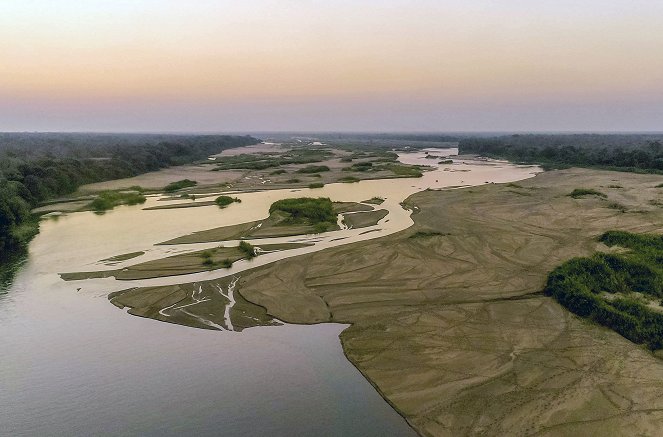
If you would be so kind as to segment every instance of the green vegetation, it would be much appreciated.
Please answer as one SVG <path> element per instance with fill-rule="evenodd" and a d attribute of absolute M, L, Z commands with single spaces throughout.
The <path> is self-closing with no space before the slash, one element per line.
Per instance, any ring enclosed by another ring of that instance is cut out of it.
<path fill-rule="evenodd" d="M 381 205 L 385 200 L 384 198 L 375 196 L 377 197 L 372 197 L 372 198 L 363 202 L 364 203 L 374 204 L 377 205 Z"/>
<path fill-rule="evenodd" d="M 233 264 L 233 262 L 231 259 L 227 258 L 224 259 L 219 262 L 221 263 L 219 263 L 222 268 L 231 268 Z"/>
<path fill-rule="evenodd" d="M 301 198 L 284 199 L 274 202 L 270 207 L 270 214 L 278 213 L 286 215 L 285 224 L 302 224 L 315 225 L 322 224 L 321 227 L 327 224 L 332 225 L 336 225 L 336 216 L 333 210 L 333 204 L 329 198 L 312 198 L 305 197 Z"/>
<path fill-rule="evenodd" d="M 179 165 L 198 161 L 229 148 L 259 143 L 256 138 L 218 135 L 86 134 L 44 133 L 0 133 L 0 263 L 24 250 L 28 242 L 38 231 L 38 220 L 29 211 L 44 201 L 72 193 L 81 185 L 114 179 L 130 177 L 174 165 Z M 131 187 L 137 191 L 143 191 L 138 187 Z"/>
<path fill-rule="evenodd" d="M 197 182 L 192 180 L 186 179 L 178 181 L 174 182 L 173 182 L 167 185 L 164 189 L 165 192 L 170 193 L 186 188 L 192 187 L 197 185 Z"/>
<path fill-rule="evenodd" d="M 628 251 L 617 253 L 597 253 L 590 257 L 572 259 L 558 267 L 549 275 L 545 289 L 546 294 L 555 298 L 558 302 L 577 315 L 587 318 L 614 330 L 626 338 L 638 344 L 645 344 L 652 350 L 663 348 L 663 309 L 660 305 L 663 294 L 663 235 L 634 234 L 620 231 L 610 231 L 602 235 L 598 240 L 610 247 L 618 246 Z"/>
<path fill-rule="evenodd" d="M 655 187 L 656 188 L 663 188 L 663 183 L 660 184 Z"/>
<path fill-rule="evenodd" d="M 321 182 L 316 182 L 309 184 L 308 188 L 312 189 L 316 189 L 324 187 L 325 184 Z"/>
<path fill-rule="evenodd" d="M 280 169 L 270 172 L 270 175 L 278 175 L 287 173 L 288 172 L 284 169 Z"/>
<path fill-rule="evenodd" d="M 295 149 L 282 153 L 243 154 L 232 156 L 217 158 L 217 170 L 240 169 L 263 170 L 268 168 L 277 167 L 290 164 L 308 164 L 323 161 L 329 158 L 333 155 L 329 150 L 301 148 L 302 149 Z"/>
<path fill-rule="evenodd" d="M 353 171 L 364 172 L 372 170 L 374 170 L 372 162 L 357 162 L 359 163 L 354 163 L 352 166 L 343 168 L 342 171 Z"/>
<path fill-rule="evenodd" d="M 439 164 L 453 164 L 453 160 L 451 159 L 445 159 L 447 160 L 442 160 L 437 163 Z"/>
<path fill-rule="evenodd" d="M 99 194 L 97 198 L 92 201 L 88 207 L 98 213 L 102 213 L 115 207 L 121 205 L 135 205 L 144 203 L 147 199 L 141 194 L 136 192 L 116 191 L 104 191 Z"/>
<path fill-rule="evenodd" d="M 407 166 L 399 164 L 391 164 L 387 166 L 387 169 L 391 171 L 395 174 L 399 176 L 406 177 L 411 177 L 416 178 L 424 176 L 420 168 L 416 166 Z"/>
<path fill-rule="evenodd" d="M 291 178 L 293 179 L 289 179 L 284 182 L 288 183 L 300 183 L 301 181 L 300 179 L 296 178 Z"/>
<path fill-rule="evenodd" d="M 446 233 L 443 233 L 435 231 L 418 231 L 407 237 L 411 239 L 424 238 L 428 238 L 438 236 L 446 236 L 450 234 Z"/>
<path fill-rule="evenodd" d="M 241 203 L 241 199 L 238 198 L 225 195 L 221 195 L 215 199 L 216 204 L 221 208 L 224 208 L 229 205 L 233 203 Z"/>
<path fill-rule="evenodd" d="M 518 135 L 461 139 L 459 146 L 459 153 L 464 154 L 470 153 L 528 163 L 538 163 L 550 168 L 562 168 L 571 166 L 596 167 L 617 170 L 659 173 L 663 173 L 663 135 L 629 134 L 620 135 L 614 134 L 587 134 L 553 135 L 537 134 L 533 135 Z"/>
<path fill-rule="evenodd" d="M 599 191 L 592 189 L 580 188 L 576 188 L 569 194 L 567 195 L 575 199 L 587 196 L 595 196 L 603 198 L 607 198 L 607 195 Z"/>
<path fill-rule="evenodd" d="M 251 259 L 257 256 L 255 249 L 256 248 L 249 243 L 245 241 L 241 241 L 238 246 L 241 252 L 242 251 L 248 259 Z"/>
<path fill-rule="evenodd" d="M 303 168 L 298 169 L 296 173 L 302 173 L 307 174 L 325 172 L 330 171 L 329 167 L 324 165 L 320 166 L 314 166 L 310 165 Z"/>
<path fill-rule="evenodd" d="M 348 163 L 346 162 L 351 162 L 353 161 L 352 157 L 344 157 L 339 160 L 341 162 Z"/>
<path fill-rule="evenodd" d="M 355 183 L 360 181 L 361 180 L 353 176 L 347 176 L 338 179 L 338 182 L 347 183 Z"/>
<path fill-rule="evenodd" d="M 608 185 L 608 188 L 618 189 L 622 189 L 624 187 L 620 185 L 616 185 L 612 184 L 614 185 Z"/>

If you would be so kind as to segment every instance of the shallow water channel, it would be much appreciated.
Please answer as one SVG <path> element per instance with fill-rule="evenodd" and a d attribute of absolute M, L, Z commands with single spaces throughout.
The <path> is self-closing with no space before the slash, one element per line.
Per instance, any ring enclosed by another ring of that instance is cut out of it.
<path fill-rule="evenodd" d="M 404 421 L 344 357 L 337 336 L 346 326 L 336 325 L 257 327 L 240 332 L 196 329 L 132 316 L 108 303 L 108 293 L 136 286 L 185 283 L 241 274 L 242 270 L 290 256 L 390 234 L 411 226 L 410 212 L 399 205 L 407 196 L 423 189 L 515 181 L 533 176 L 540 169 L 505 163 L 455 160 L 453 165 L 440 164 L 419 152 L 401 155 L 400 161 L 437 166 L 421 178 L 366 181 L 352 184 L 330 184 L 321 189 L 275 190 L 236 194 L 243 202 L 221 210 L 215 206 L 144 211 L 145 207 L 167 203 L 152 196 L 145 205 L 120 207 L 102 216 L 82 211 L 42 222 L 41 232 L 30 245 L 30 256 L 6 293 L 0 295 L 0 330 L 4 337 L 0 367 L 0 435 L 301 435 L 377 436 L 415 434 Z M 264 254 L 252 261 L 239 261 L 231 268 L 202 273 L 134 281 L 120 281 L 112 278 L 64 282 L 57 273 L 110 269 L 220 244 L 220 243 L 161 246 L 155 244 L 200 230 L 263 219 L 274 200 L 303 196 L 330 197 L 333 201 L 362 201 L 378 195 L 386 201 L 375 209 L 387 209 L 390 213 L 375 226 L 361 229 L 345 229 L 320 235 L 257 240 L 253 243 L 307 241 L 316 244 L 304 248 Z M 98 260 L 141 250 L 146 254 L 111 267 Z M 454 149 L 430 150 L 429 154 L 450 155 Z"/>

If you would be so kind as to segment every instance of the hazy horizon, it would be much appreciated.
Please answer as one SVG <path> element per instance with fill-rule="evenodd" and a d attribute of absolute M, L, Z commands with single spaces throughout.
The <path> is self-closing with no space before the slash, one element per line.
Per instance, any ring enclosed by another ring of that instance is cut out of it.
<path fill-rule="evenodd" d="M 0 15 L 0 54 L 0 131 L 209 133 L 216 132 L 510 132 L 660 132 L 663 128 L 663 36 L 659 29 L 663 18 L 663 4 L 644 0 L 540 1 L 535 6 L 522 0 L 373 1 L 359 6 L 354 2 L 252 0 L 245 2 L 203 0 L 193 3 L 164 0 L 109 1 L 93 0 L 88 2 L 31 0 L 3 4 Z"/>

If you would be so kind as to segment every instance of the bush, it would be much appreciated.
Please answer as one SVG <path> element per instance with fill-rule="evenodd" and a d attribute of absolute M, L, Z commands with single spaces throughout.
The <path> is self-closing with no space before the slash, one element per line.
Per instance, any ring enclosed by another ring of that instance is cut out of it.
<path fill-rule="evenodd" d="M 192 187 L 197 185 L 197 182 L 192 180 L 186 179 L 168 184 L 164 189 L 164 191 L 168 193 L 177 191 L 181 189 L 186 188 Z"/>
<path fill-rule="evenodd" d="M 324 187 L 325 184 L 321 182 L 314 182 L 316 183 L 312 183 L 307 186 L 311 189 L 315 189 Z"/>
<path fill-rule="evenodd" d="M 245 241 L 241 241 L 238 246 L 241 252 L 242 251 L 248 259 L 251 259 L 257 256 L 257 254 L 254 247 L 249 243 Z"/>
<path fill-rule="evenodd" d="M 360 181 L 361 180 L 353 176 L 348 176 L 346 177 L 345 177 L 338 179 L 339 182 L 346 183 L 355 183 Z"/>
<path fill-rule="evenodd" d="M 217 197 L 215 201 L 216 203 L 220 208 L 224 208 L 229 205 L 233 203 L 241 203 L 241 201 L 239 198 L 223 195 L 218 197 Z"/>
<path fill-rule="evenodd" d="M 273 171 L 269 174 L 272 175 L 278 175 L 287 173 L 288 172 L 284 169 L 280 169 Z"/>
<path fill-rule="evenodd" d="M 309 165 L 309 166 L 297 170 L 297 173 L 305 173 L 303 174 L 318 173 L 323 172 L 330 171 L 329 167 L 324 165 L 318 166 Z"/>
<path fill-rule="evenodd" d="M 580 188 L 576 188 L 569 194 L 567 195 L 575 199 L 591 195 L 603 198 L 607 198 L 607 195 L 599 191 L 592 189 Z"/>
<path fill-rule="evenodd" d="M 663 315 L 631 297 L 635 293 L 641 293 L 644 299 L 660 302 L 663 295 L 663 236 L 659 235 L 633 234 L 621 231 L 610 231 L 603 234 L 598 240 L 609 246 L 620 246 L 630 251 L 624 253 L 614 254 L 599 253 L 587 258 L 575 258 L 566 262 L 551 272 L 546 283 L 545 294 L 554 297 L 558 302 L 577 315 L 589 318 L 598 323 L 614 330 L 626 338 L 636 343 L 645 343 L 650 349 L 660 349 L 663 345 Z M 615 299 L 604 298 L 604 293 L 619 294 Z"/>
<path fill-rule="evenodd" d="M 135 192 L 106 191 L 99 194 L 97 198 L 92 201 L 88 206 L 97 213 L 101 213 L 112 209 L 116 206 L 123 205 L 135 205 L 144 203 L 147 199 L 142 194 Z"/>
<path fill-rule="evenodd" d="M 336 216 L 333 211 L 333 206 L 330 198 L 310 198 L 305 197 L 301 198 L 285 199 L 273 203 L 270 207 L 269 213 L 281 212 L 288 215 L 287 223 L 302 223 L 315 225 L 315 224 L 323 222 L 334 224 L 336 223 Z"/>
<path fill-rule="evenodd" d="M 297 183 L 301 182 L 301 180 L 297 178 L 294 178 L 286 180 L 286 183 Z"/>

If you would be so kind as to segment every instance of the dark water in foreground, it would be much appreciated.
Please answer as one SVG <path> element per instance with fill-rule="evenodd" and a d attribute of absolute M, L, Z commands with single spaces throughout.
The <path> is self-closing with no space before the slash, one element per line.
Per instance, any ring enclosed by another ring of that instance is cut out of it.
<path fill-rule="evenodd" d="M 109 304 L 105 297 L 73 292 L 66 284 L 57 287 L 41 285 L 33 279 L 39 277 L 33 264 L 29 263 L 16 279 L 8 294 L 0 295 L 0 329 L 3 339 L 0 373 L 0 436 L 66 435 L 263 435 L 267 436 L 318 435 L 358 436 L 415 435 L 403 419 L 395 413 L 344 357 L 337 336 L 344 326 L 329 324 L 314 326 L 288 326 L 250 329 L 240 333 L 199 330 L 130 316 Z"/>

